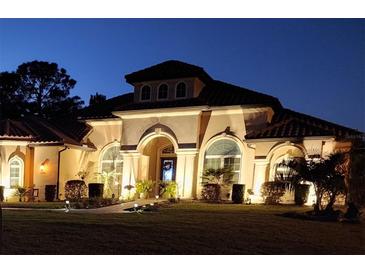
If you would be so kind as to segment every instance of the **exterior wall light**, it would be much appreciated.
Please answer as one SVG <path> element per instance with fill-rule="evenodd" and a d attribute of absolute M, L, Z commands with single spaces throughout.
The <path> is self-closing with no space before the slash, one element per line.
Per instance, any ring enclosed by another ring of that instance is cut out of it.
<path fill-rule="evenodd" d="M 40 173 L 45 174 L 47 172 L 48 168 L 49 159 L 47 159 L 43 161 L 40 166 Z"/>

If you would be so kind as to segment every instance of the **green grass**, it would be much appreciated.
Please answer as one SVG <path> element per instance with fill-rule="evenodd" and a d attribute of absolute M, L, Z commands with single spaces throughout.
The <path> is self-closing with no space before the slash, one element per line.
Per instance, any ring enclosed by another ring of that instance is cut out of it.
<path fill-rule="evenodd" d="M 51 209 L 64 208 L 65 206 L 65 202 L 3 202 L 2 205 L 3 208 L 32 208 L 47 209 Z"/>
<path fill-rule="evenodd" d="M 3 211 L 4 223 L 3 248 L 2 254 L 361 254 L 365 253 L 364 230 L 364 224 L 350 224 L 319 222 L 287 218 L 277 215 L 289 211 L 305 211 L 309 208 L 282 206 L 271 206 L 220 205 L 196 203 L 183 203 L 160 209 L 159 213 L 132 214 L 92 214 L 70 213 L 43 211 Z"/>

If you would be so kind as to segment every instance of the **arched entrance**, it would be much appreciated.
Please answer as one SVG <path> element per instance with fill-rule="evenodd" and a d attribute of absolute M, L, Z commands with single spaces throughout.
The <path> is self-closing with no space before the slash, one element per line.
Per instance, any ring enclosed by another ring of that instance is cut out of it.
<path fill-rule="evenodd" d="M 146 179 L 156 181 L 175 181 L 176 175 L 177 159 L 174 146 L 170 139 L 164 136 L 156 136 L 148 140 L 144 146 L 140 149 L 141 157 L 141 168 L 140 173 L 141 179 Z"/>

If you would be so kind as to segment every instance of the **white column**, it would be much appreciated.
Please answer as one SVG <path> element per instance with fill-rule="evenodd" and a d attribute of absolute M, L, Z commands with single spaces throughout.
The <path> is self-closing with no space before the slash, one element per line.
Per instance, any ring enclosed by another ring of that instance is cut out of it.
<path fill-rule="evenodd" d="M 267 170 L 269 163 L 266 159 L 264 160 L 255 160 L 254 163 L 255 167 L 254 176 L 253 190 L 254 194 L 252 198 L 252 202 L 255 203 L 262 203 L 263 201 L 261 194 L 261 187 L 264 182 L 267 181 Z"/>
<path fill-rule="evenodd" d="M 177 195 L 181 198 L 187 198 L 185 199 L 193 198 L 193 191 L 196 166 L 195 165 L 195 159 L 197 152 L 196 150 L 187 149 L 185 150 L 180 150 L 176 152 L 177 156 L 177 161 L 176 180 L 178 187 Z"/>
<path fill-rule="evenodd" d="M 177 197 L 179 198 L 183 198 L 184 189 L 185 173 L 185 167 L 186 155 L 182 154 L 177 154 L 177 160 L 176 175 L 177 191 Z"/>
<path fill-rule="evenodd" d="M 124 188 L 129 185 L 135 186 L 135 184 L 138 178 L 138 167 L 140 155 L 141 154 L 133 152 L 135 153 L 122 153 L 123 159 L 123 168 L 122 181 L 121 198 L 125 198 L 129 195 L 134 193 L 135 189 L 133 188 L 130 192 L 128 189 Z"/>

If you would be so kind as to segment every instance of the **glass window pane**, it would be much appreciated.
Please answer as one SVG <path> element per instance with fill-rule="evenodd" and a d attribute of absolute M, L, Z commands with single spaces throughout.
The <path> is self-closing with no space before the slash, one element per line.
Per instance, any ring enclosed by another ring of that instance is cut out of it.
<path fill-rule="evenodd" d="M 102 165 L 102 172 L 106 172 L 109 173 L 113 171 L 114 169 L 114 165 L 111 161 L 111 163 L 103 162 Z"/>
<path fill-rule="evenodd" d="M 233 141 L 224 139 L 225 140 L 221 140 L 217 141 L 211 145 L 208 149 L 206 153 L 206 155 L 220 155 L 218 156 L 225 155 L 241 155 L 240 150 L 237 144 Z"/>
<path fill-rule="evenodd" d="M 176 96 L 177 98 L 181 97 L 185 97 L 186 95 L 186 87 L 185 83 L 179 83 L 176 88 Z"/>
<path fill-rule="evenodd" d="M 206 170 L 207 169 L 216 169 L 221 168 L 221 159 L 219 158 L 211 158 L 209 159 L 205 159 L 204 169 Z"/>
<path fill-rule="evenodd" d="M 108 150 L 104 152 L 103 159 L 104 160 L 122 160 L 122 156 L 120 155 L 119 146 L 115 146 L 108 149 Z"/>
<path fill-rule="evenodd" d="M 150 93 L 151 90 L 149 86 L 145 86 L 142 88 L 141 95 L 141 100 L 150 100 L 150 95 L 151 91 Z"/>
<path fill-rule="evenodd" d="M 162 84 L 159 88 L 158 97 L 160 99 L 166 99 L 168 96 L 168 86 L 166 84 Z"/>

